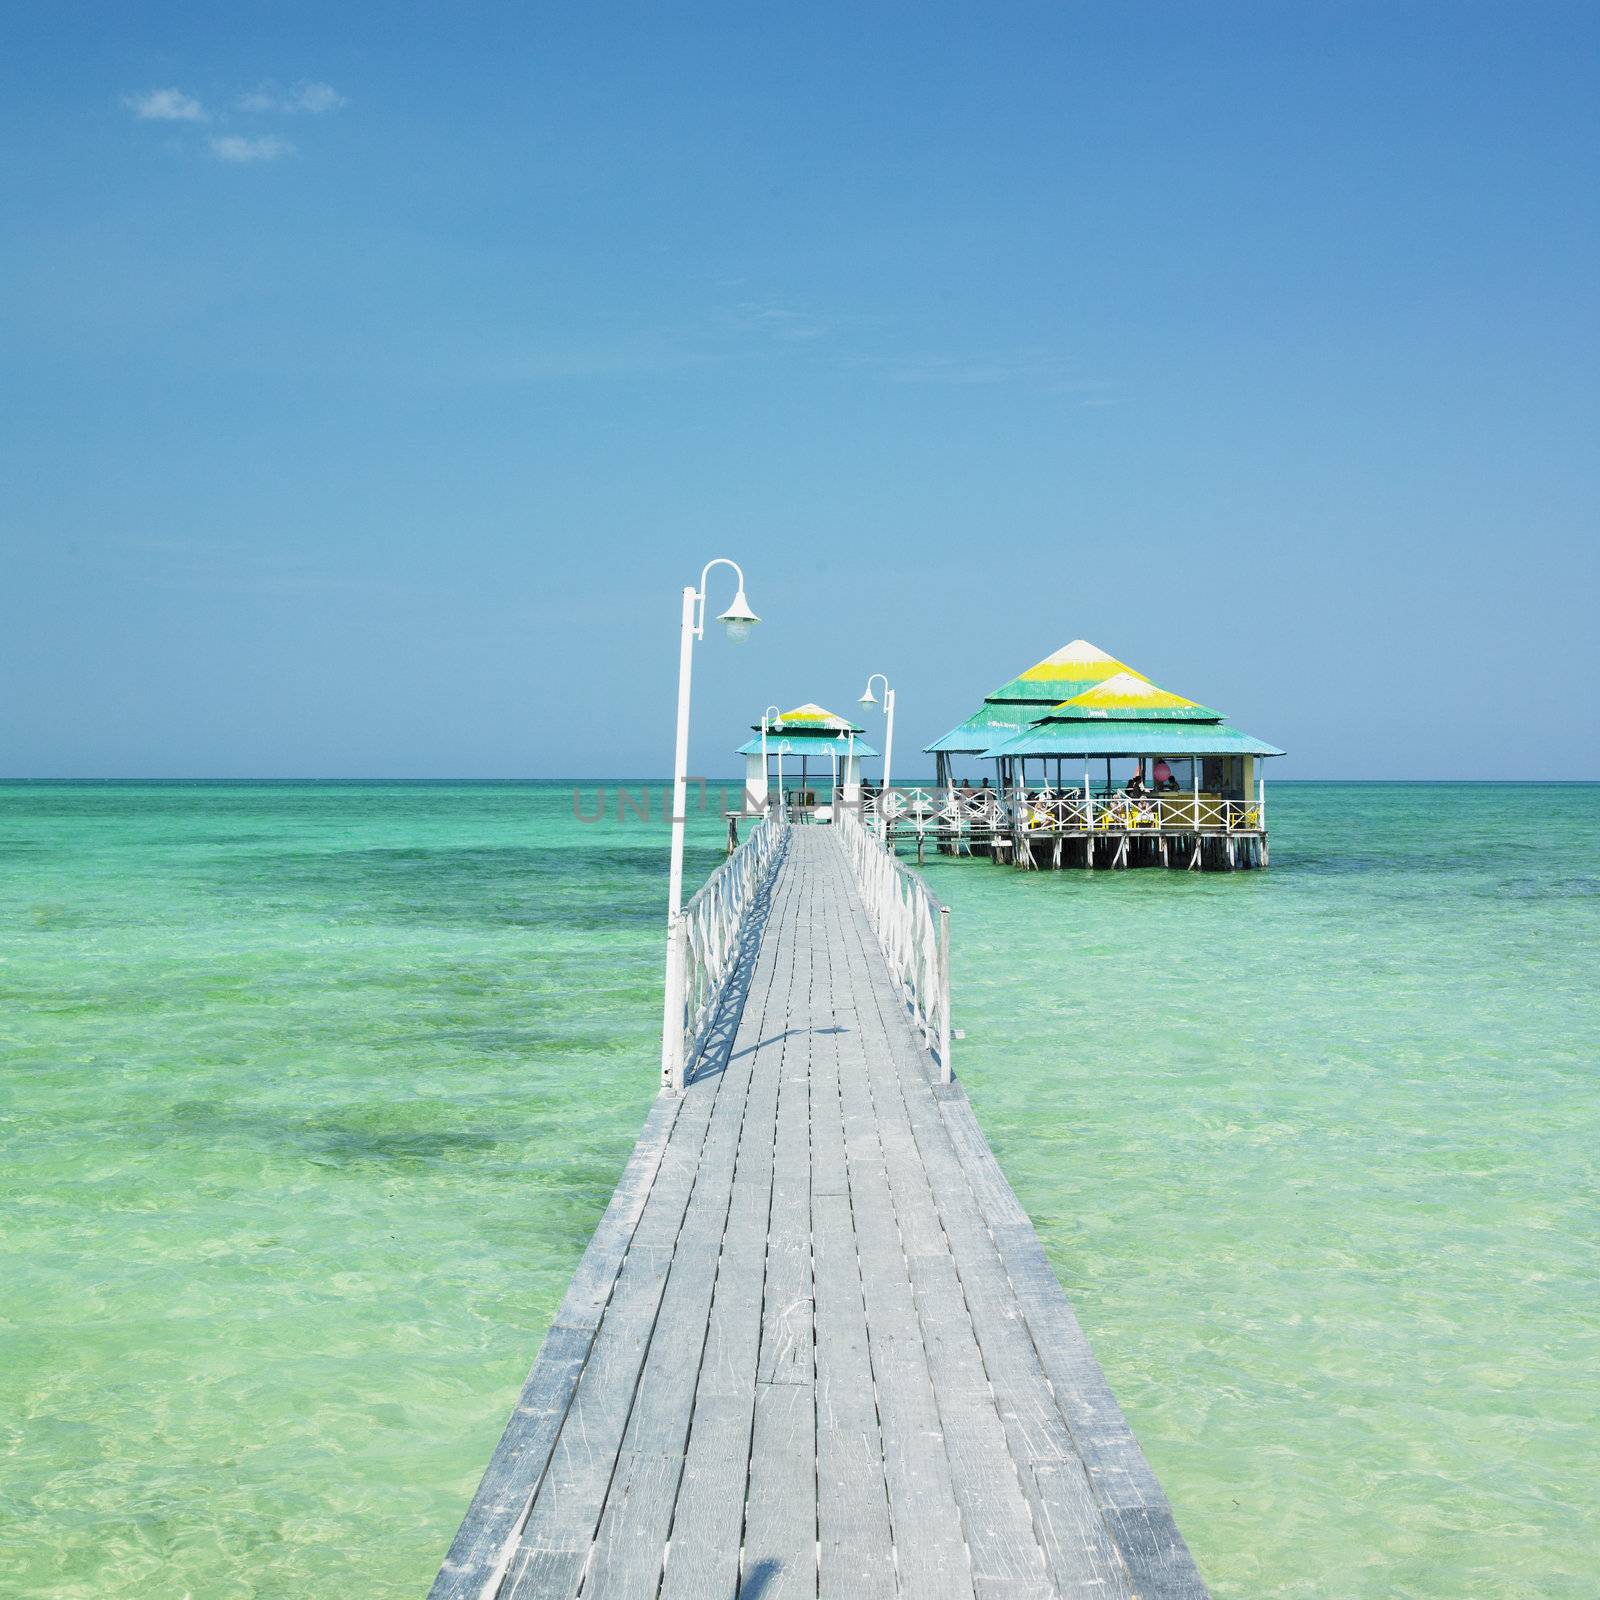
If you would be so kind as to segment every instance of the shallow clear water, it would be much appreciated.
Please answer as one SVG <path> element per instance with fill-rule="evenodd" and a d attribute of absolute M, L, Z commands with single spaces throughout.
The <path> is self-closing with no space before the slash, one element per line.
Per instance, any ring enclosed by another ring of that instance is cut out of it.
<path fill-rule="evenodd" d="M 0 1243 L 0 1593 L 10 1596 L 308 1597 L 423 1593 L 654 1093 L 665 835 L 658 826 L 578 823 L 566 785 L 0 786 L 0 1198 L 7 1219 Z M 959 1068 L 1219 1596 L 1592 1599 L 1600 1559 L 1591 1510 L 1600 1497 L 1600 1251 L 1596 1191 L 1600 788 L 1277 786 L 1267 874 L 1019 874 L 978 862 L 930 861 L 927 872 L 953 909 Z M 691 882 L 718 860 L 718 822 L 696 819 Z"/>

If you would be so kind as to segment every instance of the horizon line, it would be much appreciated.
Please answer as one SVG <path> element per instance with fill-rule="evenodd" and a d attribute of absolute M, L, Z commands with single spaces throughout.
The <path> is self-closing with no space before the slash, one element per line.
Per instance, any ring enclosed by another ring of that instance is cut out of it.
<path fill-rule="evenodd" d="M 0 786 L 184 784 L 208 785 L 289 784 L 483 784 L 630 784 L 671 785 L 671 776 L 488 776 L 454 775 L 446 777 L 408 776 L 335 776 L 326 775 L 248 776 L 153 775 L 77 777 L 55 776 L 0 776 Z M 1532 786 L 1561 787 L 1600 785 L 1600 778 L 1358 777 L 1301 777 L 1272 779 L 1274 785 L 1315 784 Z M 733 774 L 722 777 L 695 774 L 688 779 L 691 784 L 744 785 L 744 778 Z M 940 787 L 933 779 L 914 779 L 892 785 L 895 789 Z"/>

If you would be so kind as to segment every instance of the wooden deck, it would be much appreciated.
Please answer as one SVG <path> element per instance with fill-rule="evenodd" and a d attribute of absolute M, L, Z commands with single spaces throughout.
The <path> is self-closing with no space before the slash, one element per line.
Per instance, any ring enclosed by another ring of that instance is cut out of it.
<path fill-rule="evenodd" d="M 769 890 L 755 908 L 718 1040 L 684 1095 L 658 1098 L 431 1593 L 434 1598 L 669 1600 L 1028 1600 L 1041 1596 L 1193 1600 L 1206 1592 L 1166 1503 L 1083 1338 L 1034 1232 L 988 1149 L 959 1086 L 939 1087 L 893 991 L 837 837 L 829 829 L 797 828 Z"/>

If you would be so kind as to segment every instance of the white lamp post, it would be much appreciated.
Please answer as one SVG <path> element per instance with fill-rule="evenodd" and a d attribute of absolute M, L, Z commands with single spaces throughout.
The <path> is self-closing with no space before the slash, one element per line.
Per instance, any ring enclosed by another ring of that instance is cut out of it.
<path fill-rule="evenodd" d="M 787 753 L 792 753 L 792 746 L 789 740 L 785 739 L 779 741 L 775 748 L 777 759 L 777 776 L 778 802 L 780 809 L 780 813 L 786 815 L 786 804 L 783 785 L 783 756 Z"/>
<path fill-rule="evenodd" d="M 871 706 L 878 703 L 873 693 L 873 682 L 882 680 L 883 688 L 883 712 L 886 718 L 885 746 L 882 773 L 882 794 L 879 805 L 879 816 L 886 824 L 888 817 L 889 796 L 892 780 L 892 764 L 896 695 L 884 674 L 875 672 L 869 676 L 864 693 L 859 702 L 862 706 Z"/>
<path fill-rule="evenodd" d="M 681 1091 L 684 1086 L 684 1010 L 685 956 L 682 917 L 682 881 L 687 799 L 687 752 L 689 728 L 693 644 L 704 636 L 707 581 L 711 570 L 718 565 L 731 566 L 737 577 L 737 592 L 730 607 L 718 616 L 731 642 L 742 643 L 759 620 L 746 599 L 742 568 L 729 558 L 716 558 L 704 566 L 698 587 L 684 587 L 682 594 L 678 698 L 669 879 L 668 934 L 662 1038 L 662 1083 Z"/>
<path fill-rule="evenodd" d="M 770 705 L 762 712 L 761 727 L 761 770 L 764 800 L 763 811 L 766 807 L 766 788 L 768 780 L 768 745 L 769 717 L 773 720 L 771 725 L 781 729 L 783 716 L 776 705 Z"/>

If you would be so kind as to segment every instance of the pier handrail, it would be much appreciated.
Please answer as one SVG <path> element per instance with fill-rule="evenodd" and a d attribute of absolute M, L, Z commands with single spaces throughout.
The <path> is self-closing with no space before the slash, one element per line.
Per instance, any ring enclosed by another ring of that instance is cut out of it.
<path fill-rule="evenodd" d="M 772 809 L 754 824 L 744 842 L 723 861 L 681 910 L 675 935 L 682 940 L 685 978 L 682 1046 L 675 1075 L 664 1075 L 666 1086 L 682 1091 L 684 1077 L 697 1058 L 718 1009 L 718 1002 L 738 958 L 745 915 L 779 862 L 790 824 L 779 809 Z"/>
<path fill-rule="evenodd" d="M 941 1082 L 952 1082 L 949 950 L 949 910 L 937 898 L 920 875 L 903 865 L 863 824 L 854 805 L 838 806 L 834 816 L 872 927 L 896 985 L 927 1048 L 938 1062 Z"/>

